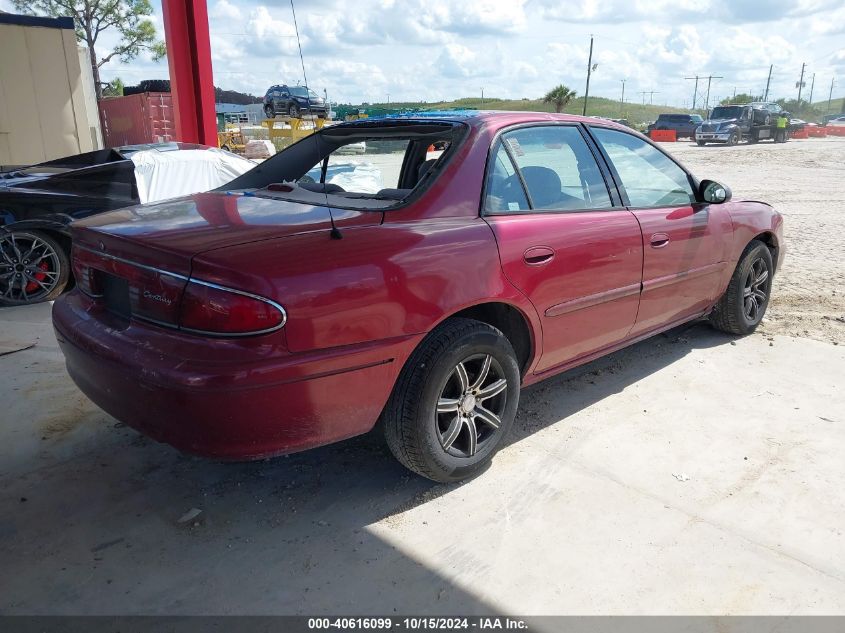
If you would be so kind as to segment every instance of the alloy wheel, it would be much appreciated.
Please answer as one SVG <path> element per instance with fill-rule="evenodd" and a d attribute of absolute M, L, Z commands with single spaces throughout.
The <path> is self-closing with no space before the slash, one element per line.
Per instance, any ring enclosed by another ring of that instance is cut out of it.
<path fill-rule="evenodd" d="M 457 457 L 471 457 L 484 448 L 498 433 L 507 402 L 507 381 L 502 367 L 492 355 L 481 354 L 469 357 L 458 363 L 448 377 L 437 402 L 435 422 L 440 445 L 447 454 Z"/>
<path fill-rule="evenodd" d="M 50 295 L 56 288 L 60 281 L 60 259 L 53 246 L 37 236 L 29 233 L 19 234 L 12 232 L 0 233 L 0 299 L 26 303 L 39 301 Z"/>
<path fill-rule="evenodd" d="M 746 275 L 743 291 L 744 313 L 746 319 L 750 322 L 756 322 L 761 316 L 766 304 L 768 296 L 767 292 L 768 290 L 769 272 L 766 262 L 761 257 L 754 260 Z"/>

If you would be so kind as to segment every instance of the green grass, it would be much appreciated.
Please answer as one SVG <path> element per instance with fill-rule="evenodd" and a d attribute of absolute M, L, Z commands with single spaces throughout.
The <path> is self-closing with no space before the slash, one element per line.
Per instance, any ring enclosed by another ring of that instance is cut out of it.
<path fill-rule="evenodd" d="M 475 109 L 553 112 L 553 105 L 544 103 L 541 99 L 510 99 L 492 98 L 468 97 L 446 102 L 423 103 L 417 102 L 391 102 L 389 106 L 385 103 L 374 103 L 361 107 L 373 109 L 388 108 L 392 110 L 430 110 L 464 108 Z M 660 113 L 675 112 L 687 112 L 684 110 L 667 106 L 651 105 L 643 105 L 639 103 L 625 103 L 623 111 L 618 101 L 601 97 L 589 97 L 587 115 L 611 118 L 625 118 L 633 124 L 641 124 L 655 120 Z M 583 97 L 578 97 L 569 103 L 564 112 L 570 114 L 581 114 L 583 107 Z"/>
<path fill-rule="evenodd" d="M 839 113 L 845 111 L 845 98 L 836 98 L 831 100 L 830 110 L 830 114 Z M 827 113 L 828 103 L 827 98 L 813 103 L 813 107 L 819 112 L 823 114 Z"/>

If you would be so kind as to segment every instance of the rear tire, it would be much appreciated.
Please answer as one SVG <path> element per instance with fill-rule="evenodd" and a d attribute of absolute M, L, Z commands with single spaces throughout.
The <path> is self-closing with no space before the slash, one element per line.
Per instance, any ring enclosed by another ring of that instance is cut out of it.
<path fill-rule="evenodd" d="M 463 480 L 478 474 L 491 460 L 511 428 L 517 410 L 520 386 L 520 374 L 513 348 L 501 331 L 485 323 L 469 319 L 453 318 L 430 333 L 413 353 L 402 370 L 382 416 L 385 435 L 390 450 L 404 466 L 426 478 L 442 483 Z"/>
<path fill-rule="evenodd" d="M 70 264 L 68 255 L 58 241 L 46 233 L 40 231 L 20 230 L 8 230 L 0 233 L 0 306 L 28 305 L 56 299 L 65 289 L 70 278 Z"/>
<path fill-rule="evenodd" d="M 768 305 L 771 291 L 774 270 L 772 256 L 767 246 L 758 240 L 752 240 L 746 248 L 731 278 L 728 288 L 709 317 L 710 323 L 717 329 L 734 335 L 746 335 L 752 333 L 762 320 Z"/>

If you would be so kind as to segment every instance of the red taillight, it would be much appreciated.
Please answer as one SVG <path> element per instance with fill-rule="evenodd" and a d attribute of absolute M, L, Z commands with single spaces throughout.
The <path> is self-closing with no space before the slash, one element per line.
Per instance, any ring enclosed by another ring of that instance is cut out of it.
<path fill-rule="evenodd" d="M 217 335 L 248 335 L 272 331 L 280 328 L 285 324 L 286 316 L 283 308 L 274 302 L 258 296 L 192 279 L 186 286 L 181 302 L 180 328 L 199 333 Z"/>
<path fill-rule="evenodd" d="M 86 294 L 92 297 L 99 297 L 102 293 L 102 289 L 98 283 L 94 270 L 84 256 L 85 252 L 75 248 L 72 260 L 72 266 L 76 285 Z"/>

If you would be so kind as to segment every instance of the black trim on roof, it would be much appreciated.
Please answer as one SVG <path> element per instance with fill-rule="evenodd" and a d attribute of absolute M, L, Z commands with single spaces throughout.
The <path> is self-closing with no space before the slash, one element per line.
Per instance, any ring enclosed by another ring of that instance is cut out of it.
<path fill-rule="evenodd" d="M 0 24 L 8 24 L 26 26 L 65 29 L 74 29 L 74 21 L 72 17 L 59 17 L 55 18 L 38 16 L 4 13 L 0 12 Z"/>

